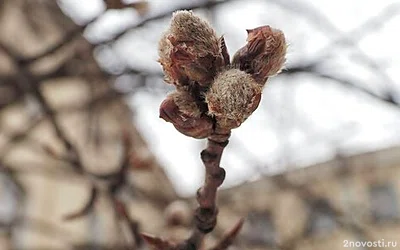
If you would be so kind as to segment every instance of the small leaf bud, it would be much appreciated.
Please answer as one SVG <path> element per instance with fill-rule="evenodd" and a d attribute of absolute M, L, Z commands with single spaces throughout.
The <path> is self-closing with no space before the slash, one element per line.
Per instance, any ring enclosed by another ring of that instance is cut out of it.
<path fill-rule="evenodd" d="M 270 26 L 263 26 L 246 31 L 248 32 L 247 44 L 236 52 L 233 58 L 233 63 L 234 67 L 244 71 L 252 75 L 255 80 L 260 84 L 264 85 L 268 77 L 278 74 L 281 70 L 286 60 L 285 58 L 287 45 L 286 44 L 284 35 L 280 30 L 271 28 Z"/>
<path fill-rule="evenodd" d="M 213 123 L 211 118 L 201 113 L 194 100 L 189 93 L 182 91 L 176 91 L 171 94 L 161 103 L 160 108 L 160 118 L 161 118 L 168 122 L 171 122 L 179 132 L 188 136 L 200 139 L 208 137 L 212 133 L 213 129 Z"/>
<path fill-rule="evenodd" d="M 163 35 L 159 42 L 159 60 L 166 76 L 165 80 L 170 83 L 180 86 L 188 85 L 192 80 L 202 86 L 209 86 L 217 73 L 224 64 L 224 57 L 222 54 L 223 44 L 223 39 L 219 39 L 209 23 L 196 16 L 190 11 L 176 11 L 173 15 L 169 29 Z"/>
<path fill-rule="evenodd" d="M 214 81 L 214 82 L 206 94 L 205 99 L 206 103 L 208 104 L 209 114 L 210 115 L 215 117 L 219 126 L 227 129 L 236 128 L 249 117 L 258 106 L 261 98 L 262 86 L 255 81 L 250 75 L 238 69 L 229 69 L 219 74 Z"/>

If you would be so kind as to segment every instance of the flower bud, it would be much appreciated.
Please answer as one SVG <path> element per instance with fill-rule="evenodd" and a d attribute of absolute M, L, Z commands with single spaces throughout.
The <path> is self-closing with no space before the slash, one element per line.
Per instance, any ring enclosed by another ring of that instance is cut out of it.
<path fill-rule="evenodd" d="M 213 122 L 211 118 L 201 113 L 194 99 L 190 95 L 189 93 L 182 91 L 178 91 L 171 94 L 161 103 L 160 108 L 160 117 L 166 121 L 172 123 L 178 131 L 185 135 L 199 139 L 208 137 L 212 133 L 213 129 Z"/>
<path fill-rule="evenodd" d="M 159 42 L 159 60 L 165 73 L 167 82 L 180 86 L 188 85 L 192 81 L 196 82 L 202 86 L 208 86 L 212 81 L 216 74 L 225 64 L 222 49 L 224 48 L 223 39 L 218 39 L 214 30 L 207 22 L 194 15 L 191 11 L 176 11 L 173 15 L 169 29 L 162 37 Z"/>
<path fill-rule="evenodd" d="M 261 98 L 262 86 L 255 81 L 250 75 L 238 69 L 229 69 L 219 74 L 214 81 L 214 82 L 206 94 L 205 100 L 208 105 L 209 115 L 214 116 L 216 119 L 219 127 L 227 129 L 236 128 L 249 117 L 258 106 Z"/>
<path fill-rule="evenodd" d="M 278 74 L 281 70 L 286 60 L 285 58 L 287 45 L 286 44 L 284 35 L 280 30 L 274 29 L 269 26 L 263 26 L 246 31 L 248 32 L 247 44 L 235 53 L 232 64 L 237 68 L 251 74 L 254 79 L 260 84 L 264 85 L 268 77 Z"/>

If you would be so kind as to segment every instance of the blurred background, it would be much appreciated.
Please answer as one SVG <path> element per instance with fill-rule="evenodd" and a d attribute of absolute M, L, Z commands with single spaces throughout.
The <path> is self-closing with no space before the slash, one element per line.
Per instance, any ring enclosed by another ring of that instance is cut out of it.
<path fill-rule="evenodd" d="M 223 35 L 231 56 L 246 43 L 247 30 L 263 25 L 270 25 L 283 31 L 289 44 L 286 67 L 281 74 L 268 80 L 260 106 L 242 126 L 234 130 L 221 164 L 228 171 L 219 199 L 220 210 L 218 227 L 209 239 L 210 244 L 232 226 L 239 217 L 246 217 L 246 224 L 232 249 L 374 249 L 381 247 L 400 249 L 400 70 L 399 38 L 397 34 L 400 24 L 400 2 L 387 0 L 321 1 L 297 0 L 153 0 L 143 1 L 97 0 L 0 0 L 0 249 L 147 249 L 138 232 L 146 232 L 175 239 L 185 238 L 191 230 L 191 211 L 196 205 L 192 198 L 204 180 L 204 170 L 198 153 L 205 147 L 205 140 L 197 140 L 181 135 L 171 124 L 159 119 L 158 109 L 161 102 L 173 88 L 163 82 L 162 70 L 158 62 L 157 45 L 162 32 L 167 29 L 172 13 L 180 9 L 190 9 L 210 22 L 219 35 Z M 364 246 L 359 242 L 372 242 Z"/>

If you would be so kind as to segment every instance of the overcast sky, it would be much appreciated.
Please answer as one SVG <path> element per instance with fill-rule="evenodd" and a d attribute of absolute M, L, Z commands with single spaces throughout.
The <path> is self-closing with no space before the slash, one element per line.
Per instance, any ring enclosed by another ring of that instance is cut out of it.
<path fill-rule="evenodd" d="M 233 130 L 233 137 L 223 157 L 222 165 L 227 171 L 226 187 L 260 177 L 260 167 L 266 174 L 327 160 L 334 156 L 336 147 L 350 154 L 373 150 L 399 144 L 400 140 L 400 109 L 391 107 L 366 95 L 352 91 L 334 82 L 304 75 L 294 77 L 282 76 L 271 79 L 267 85 L 259 108 L 240 128 Z M 289 43 L 288 66 L 330 55 L 329 59 L 319 66 L 324 70 L 352 80 L 356 83 L 379 94 L 389 88 L 400 101 L 399 73 L 400 55 L 398 47 L 400 36 L 396 35 L 400 26 L 400 16 L 391 15 L 400 8 L 398 1 L 377 0 L 342 0 L 334 1 L 282 0 L 260 1 L 236 1 L 218 6 L 212 15 L 199 14 L 211 19 L 218 33 L 224 35 L 231 54 L 245 44 L 246 34 L 245 30 L 267 24 L 283 30 Z M 203 170 L 199 154 L 206 140 L 197 140 L 180 135 L 171 125 L 158 118 L 158 107 L 168 91 L 160 87 L 164 84 L 161 80 L 149 79 L 157 91 L 139 91 L 128 100 L 136 112 L 135 121 L 159 160 L 175 184 L 180 194 L 187 195 L 193 194 L 203 180 Z M 126 64 L 146 71 L 159 72 L 161 69 L 157 62 L 157 42 L 162 32 L 167 27 L 169 18 L 149 24 L 123 37 L 112 48 L 100 50 L 99 58 L 107 58 L 107 66 Z M 141 17 L 132 10 L 110 11 L 94 25 L 88 28 L 85 33 L 89 40 L 97 42 L 138 21 Z M 104 7 L 100 0 L 86 0 L 84 4 L 79 0 L 62 0 L 64 7 L 78 22 L 83 23 L 101 12 Z M 170 1 L 152 0 L 150 6 L 149 16 L 183 5 L 192 1 Z M 381 15 L 382 11 L 388 20 L 372 29 L 364 36 L 358 27 L 376 15 Z M 361 36 L 358 51 L 351 47 L 330 45 L 333 40 L 342 39 L 345 33 L 354 38 Z M 378 74 L 356 60 L 360 54 L 370 57 L 382 73 Z M 121 78 L 116 84 L 122 87 L 127 78 Z"/>

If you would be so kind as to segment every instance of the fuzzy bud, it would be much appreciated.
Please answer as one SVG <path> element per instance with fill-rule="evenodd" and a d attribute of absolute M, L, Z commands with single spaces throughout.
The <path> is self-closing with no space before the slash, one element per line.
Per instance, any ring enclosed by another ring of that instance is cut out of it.
<path fill-rule="evenodd" d="M 176 91 L 171 94 L 161 103 L 160 110 L 160 117 L 166 121 L 172 123 L 178 131 L 185 135 L 199 139 L 208 137 L 212 133 L 213 129 L 213 123 L 211 118 L 201 113 L 194 99 L 190 95 L 189 93 L 182 91 Z"/>
<path fill-rule="evenodd" d="M 167 225 L 172 226 L 186 226 L 190 225 L 192 218 L 191 210 L 189 204 L 184 201 L 178 200 L 169 204 L 165 210 L 165 217 Z"/>
<path fill-rule="evenodd" d="M 280 30 L 274 29 L 269 26 L 263 26 L 246 31 L 248 32 L 247 44 L 239 50 L 234 56 L 232 64 L 237 68 L 251 74 L 258 83 L 264 85 L 268 77 L 278 74 L 281 70 L 286 60 L 285 58 L 287 45 L 286 44 L 284 35 Z"/>
<path fill-rule="evenodd" d="M 208 105 L 209 115 L 214 116 L 216 119 L 218 124 L 221 128 L 230 129 L 237 127 L 249 117 L 258 106 L 261 98 L 262 86 L 255 81 L 252 76 L 238 69 L 229 69 L 219 74 L 214 81 L 208 92 L 206 93 L 205 100 Z"/>
<path fill-rule="evenodd" d="M 176 11 L 173 15 L 169 29 L 163 35 L 159 42 L 159 60 L 166 76 L 165 80 L 170 83 L 180 86 L 188 85 L 192 80 L 202 86 L 208 86 L 211 82 L 221 67 L 225 66 L 223 51 L 225 44 L 222 38 L 219 39 L 213 29 L 207 22 L 196 16 L 190 11 Z"/>

